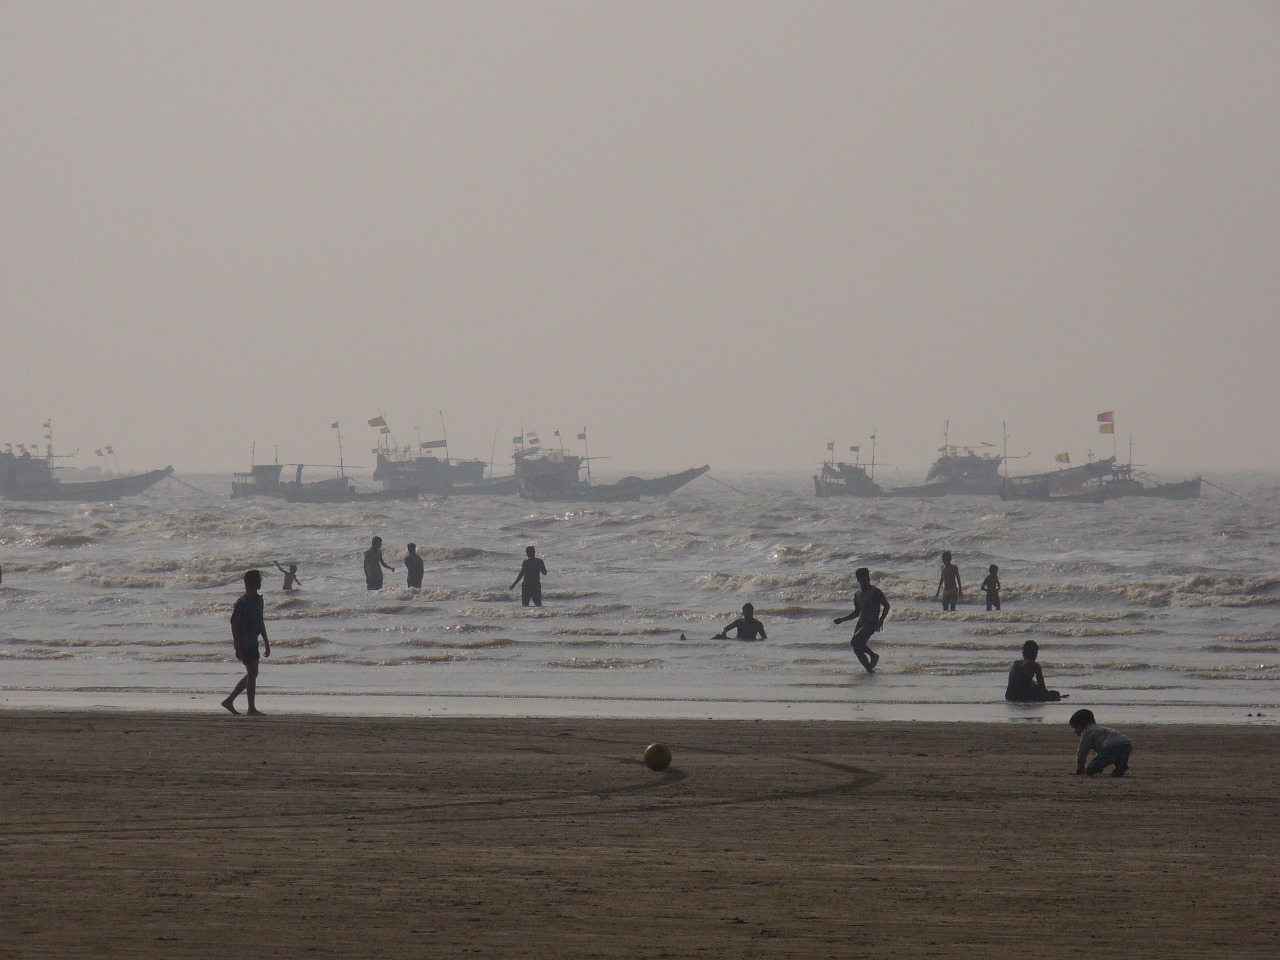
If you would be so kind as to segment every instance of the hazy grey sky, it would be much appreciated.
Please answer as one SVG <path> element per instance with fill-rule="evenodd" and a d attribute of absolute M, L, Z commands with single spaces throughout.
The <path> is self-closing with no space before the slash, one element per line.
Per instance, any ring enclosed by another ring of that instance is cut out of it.
<path fill-rule="evenodd" d="M 123 462 L 140 469 L 172 462 L 180 471 L 244 469 L 256 439 L 260 459 L 333 461 L 333 420 L 341 421 L 350 460 L 371 463 L 369 418 L 383 411 L 401 440 L 434 439 L 443 409 L 454 454 L 503 457 L 519 428 L 572 438 L 584 427 L 612 470 L 804 468 L 879 431 L 878 458 L 912 471 L 929 464 L 948 418 L 953 443 L 999 442 L 1005 420 L 1025 469 L 1050 467 L 1054 453 L 1111 452 L 1094 415 L 1114 408 L 1121 442 L 1133 433 L 1137 459 L 1165 476 L 1185 469 L 1280 468 L 1274 422 L 1280 403 L 1280 4 L 1239 2 L 339 3 L 301 2 L 0 4 L 0 243 L 3 344 L 0 440 L 31 442 L 51 416 L 62 448 L 114 445 Z"/>

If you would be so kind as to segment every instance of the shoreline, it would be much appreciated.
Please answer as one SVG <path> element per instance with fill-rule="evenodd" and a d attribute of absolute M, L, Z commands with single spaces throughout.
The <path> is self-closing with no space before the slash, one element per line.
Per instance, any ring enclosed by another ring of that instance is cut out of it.
<path fill-rule="evenodd" d="M 1085 706 L 1125 724 L 1170 727 L 1193 724 L 1225 728 L 1280 727 L 1280 705 L 1173 702 L 1122 703 L 1080 695 L 1052 703 L 1011 703 L 1001 700 L 962 702 L 930 702 L 838 699 L 781 701 L 726 697 L 681 698 L 643 695 L 587 697 L 562 693 L 528 693 L 496 694 L 387 691 L 351 693 L 259 688 L 262 710 L 282 717 L 405 720 L 442 718 L 631 721 L 930 723 L 993 725 L 1064 723 L 1072 711 Z M 6 690 L 0 697 L 0 713 L 55 713 L 222 716 L 219 702 L 231 687 L 223 691 L 182 691 L 148 694 L 109 688 L 96 690 Z"/>
<path fill-rule="evenodd" d="M 416 956 L 647 957 L 976 957 L 1034 946 L 1043 957 L 1271 957 L 1280 929 L 1275 863 L 1280 846 L 1266 826 L 1280 813 L 1280 728 L 1118 725 L 1136 744 L 1128 777 L 1072 777 L 1076 739 L 1065 724 L 683 720 L 333 717 L 25 711 L 0 711 L 0 849 L 7 863 L 0 908 L 10 918 L 6 957 Z M 673 766 L 655 774 L 640 762 L 647 742 L 672 744 Z"/>

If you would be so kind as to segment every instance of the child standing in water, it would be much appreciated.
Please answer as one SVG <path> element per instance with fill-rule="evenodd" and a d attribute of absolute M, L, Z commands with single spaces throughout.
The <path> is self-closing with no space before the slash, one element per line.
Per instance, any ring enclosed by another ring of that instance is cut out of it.
<path fill-rule="evenodd" d="M 1076 774 L 1095 775 L 1114 763 L 1112 777 L 1122 777 L 1127 773 L 1132 746 L 1130 739 L 1118 731 L 1098 725 L 1091 710 L 1083 709 L 1074 712 L 1068 723 L 1079 737 Z M 1085 766 L 1090 751 L 1095 752 L 1094 759 Z"/>
<path fill-rule="evenodd" d="M 989 575 L 982 581 L 981 588 L 986 594 L 986 611 L 1001 610 L 1000 595 L 1000 581 L 998 575 L 999 568 L 995 563 L 989 566 Z"/>
<path fill-rule="evenodd" d="M 942 568 L 938 588 L 935 594 L 935 600 L 940 594 L 943 611 L 956 611 L 958 601 L 962 596 L 962 585 L 958 567 L 952 561 L 952 555 L 950 551 L 945 551 L 941 554 Z"/>
<path fill-rule="evenodd" d="M 220 703 L 229 713 L 238 714 L 234 702 L 241 692 L 247 693 L 248 715 L 261 715 L 255 706 L 256 683 L 259 666 L 258 635 L 262 637 L 265 649 L 263 655 L 270 657 L 270 645 L 265 626 L 264 615 L 264 602 L 260 592 L 262 580 L 260 571 L 252 568 L 243 575 L 245 594 L 236 601 L 230 620 L 236 657 L 244 665 L 246 672 L 228 697 Z"/>
<path fill-rule="evenodd" d="M 277 561 L 273 561 L 275 565 L 285 576 L 282 590 L 291 592 L 302 583 L 297 576 L 297 564 L 290 564 L 287 570 Z"/>

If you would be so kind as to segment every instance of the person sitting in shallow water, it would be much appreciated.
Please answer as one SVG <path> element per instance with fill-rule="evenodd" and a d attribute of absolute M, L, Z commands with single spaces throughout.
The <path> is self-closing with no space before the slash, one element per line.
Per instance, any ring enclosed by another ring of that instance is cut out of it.
<path fill-rule="evenodd" d="M 1039 645 L 1033 640 L 1027 640 L 1022 647 L 1022 659 L 1014 663 L 1010 668 L 1005 696 L 1008 702 L 1056 702 L 1066 696 L 1055 690 L 1047 690 L 1041 667 L 1037 662 Z"/>
<path fill-rule="evenodd" d="M 724 628 L 721 633 L 717 634 L 713 639 L 731 639 L 728 635 L 731 630 L 736 631 L 735 638 L 741 640 L 766 640 L 767 636 L 762 622 L 754 617 L 754 606 L 750 603 L 745 603 L 742 608 L 742 616 Z"/>

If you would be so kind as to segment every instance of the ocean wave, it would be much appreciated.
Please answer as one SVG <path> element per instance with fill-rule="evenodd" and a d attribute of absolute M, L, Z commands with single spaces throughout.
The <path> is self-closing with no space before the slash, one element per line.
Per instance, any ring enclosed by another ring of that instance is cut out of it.
<path fill-rule="evenodd" d="M 117 589 L 135 590 L 142 589 L 204 589 L 223 588 L 236 585 L 236 580 L 223 575 L 208 574 L 179 575 L 164 577 L 153 577 L 118 574 L 114 575 L 101 574 L 90 571 L 82 571 L 75 574 L 73 579 L 90 586 L 108 590 Z"/>
<path fill-rule="evenodd" d="M 51 535 L 43 538 L 39 545 L 49 548 L 76 548 L 86 546 L 98 542 L 95 537 L 84 535 Z"/>
<path fill-rule="evenodd" d="M 661 658 L 638 659 L 574 657 L 567 660 L 558 660 L 544 661 L 543 665 L 550 668 L 595 670 L 604 669 L 643 668 L 663 664 Z"/>
<path fill-rule="evenodd" d="M 37 661 L 68 660 L 73 659 L 77 656 L 69 651 L 40 648 L 32 648 L 16 651 L 0 650 L 0 660 L 27 661 Z"/>
<path fill-rule="evenodd" d="M 627 627 L 617 628 L 595 627 L 554 627 L 549 631 L 553 635 L 603 637 L 658 636 L 678 634 L 680 630 L 668 627 Z"/>
<path fill-rule="evenodd" d="M 990 625 L 980 624 L 964 626 L 964 632 L 976 635 L 990 635 L 994 636 L 1031 634 L 1056 637 L 1072 637 L 1135 636 L 1163 632 L 1153 627 L 1110 628 L 1100 627 L 1071 627 L 1047 626 L 1040 624 L 1026 624 Z"/>
<path fill-rule="evenodd" d="M 452 640 L 433 640 L 422 638 L 413 638 L 405 641 L 405 645 L 417 648 L 436 649 L 442 648 L 453 649 L 502 649 L 518 645 L 518 641 L 510 638 L 501 637 L 474 641 Z"/>

